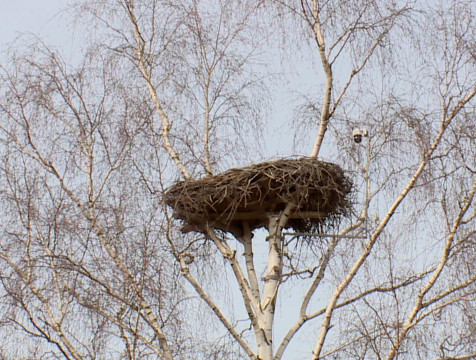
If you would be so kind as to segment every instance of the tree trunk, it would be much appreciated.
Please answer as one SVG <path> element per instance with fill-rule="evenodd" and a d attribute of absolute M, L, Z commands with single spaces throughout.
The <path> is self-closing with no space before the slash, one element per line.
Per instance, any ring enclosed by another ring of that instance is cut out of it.
<path fill-rule="evenodd" d="M 267 270 L 266 275 L 264 279 L 265 283 L 261 306 L 261 318 L 262 320 L 261 329 L 264 335 L 263 338 L 265 340 L 258 344 L 258 354 L 260 359 L 267 360 L 272 360 L 273 356 L 273 331 L 274 317 L 276 302 L 276 296 L 280 281 L 281 273 L 281 254 L 280 249 L 281 233 L 279 223 L 279 217 L 270 217 L 269 228 L 269 235 L 268 239 L 269 245 L 269 250 Z"/>

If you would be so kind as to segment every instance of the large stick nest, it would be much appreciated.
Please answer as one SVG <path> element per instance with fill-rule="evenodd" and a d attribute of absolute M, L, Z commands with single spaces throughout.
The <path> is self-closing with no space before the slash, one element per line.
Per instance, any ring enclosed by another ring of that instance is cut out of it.
<path fill-rule="evenodd" d="M 283 159 L 229 170 L 220 174 L 205 177 L 198 180 L 189 180 L 178 182 L 166 191 L 164 197 L 165 202 L 174 209 L 174 217 L 185 221 L 184 231 L 203 231 L 207 226 L 239 234 L 245 222 L 252 229 L 268 226 L 269 217 L 280 213 L 288 203 L 293 202 L 295 207 L 285 227 L 300 231 L 322 230 L 323 226 L 335 223 L 338 218 L 346 213 L 350 205 L 349 196 L 352 184 L 338 165 L 309 158 Z"/>

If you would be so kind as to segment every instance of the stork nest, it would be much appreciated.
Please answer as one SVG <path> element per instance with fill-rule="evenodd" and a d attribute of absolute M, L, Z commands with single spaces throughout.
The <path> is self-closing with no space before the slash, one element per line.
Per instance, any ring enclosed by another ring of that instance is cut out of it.
<path fill-rule="evenodd" d="M 178 182 L 167 190 L 164 195 L 165 202 L 174 209 L 173 217 L 184 220 L 185 225 L 181 231 L 204 231 L 207 226 L 240 235 L 245 222 L 250 230 L 268 226 L 269 216 L 278 215 L 291 201 L 295 206 L 285 227 L 301 232 L 315 230 L 322 230 L 323 226 L 334 224 L 336 220 L 346 213 L 350 206 L 349 196 L 352 186 L 351 182 L 338 165 L 309 158 L 283 159 L 229 170 L 220 174 L 208 176 L 198 180 L 189 180 Z"/>

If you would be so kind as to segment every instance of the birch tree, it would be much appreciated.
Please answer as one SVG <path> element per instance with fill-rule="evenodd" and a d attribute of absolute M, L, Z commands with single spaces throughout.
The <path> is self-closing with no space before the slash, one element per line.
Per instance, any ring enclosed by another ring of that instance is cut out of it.
<path fill-rule="evenodd" d="M 476 139 L 475 98 L 476 92 L 474 3 L 461 0 L 434 3 L 361 1 L 188 1 L 111 0 L 78 2 L 69 10 L 83 33 L 87 49 L 73 65 L 66 62 L 59 51 L 33 37 L 14 45 L 1 72 L 0 99 L 1 198 L 2 205 L 0 259 L 1 318 L 2 358 L 131 359 L 469 359 L 475 357 L 476 259 Z M 232 166 L 261 161 L 266 131 L 276 125 L 265 122 L 276 86 L 284 86 L 294 74 L 286 66 L 286 56 L 311 60 L 316 84 L 295 106 L 296 119 L 281 119 L 299 141 L 299 155 L 340 164 L 354 184 L 353 211 L 326 233 L 287 231 L 297 206 L 292 202 L 266 219 L 265 233 L 245 227 L 238 232 L 221 231 L 205 224 L 197 229 L 177 221 L 162 197 L 174 182 L 212 176 Z M 354 129 L 364 129 L 362 142 L 354 142 Z M 283 56 L 284 62 L 270 61 L 269 53 Z"/>

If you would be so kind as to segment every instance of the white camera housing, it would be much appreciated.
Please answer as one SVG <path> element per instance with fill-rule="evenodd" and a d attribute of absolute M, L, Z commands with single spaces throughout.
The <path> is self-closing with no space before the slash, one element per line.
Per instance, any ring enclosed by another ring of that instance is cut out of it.
<path fill-rule="evenodd" d="M 369 130 L 360 128 L 361 129 L 355 129 L 353 130 L 353 134 L 354 142 L 357 143 L 361 143 L 363 137 L 368 137 L 368 131 Z"/>

